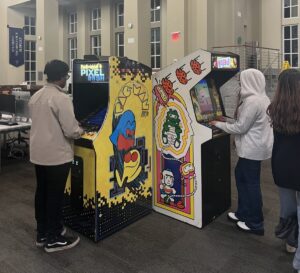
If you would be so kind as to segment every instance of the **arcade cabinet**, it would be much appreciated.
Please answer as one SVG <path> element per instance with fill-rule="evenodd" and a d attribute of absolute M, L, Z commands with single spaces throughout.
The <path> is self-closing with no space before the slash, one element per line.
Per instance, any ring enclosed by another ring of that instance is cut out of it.
<path fill-rule="evenodd" d="M 73 101 L 75 116 L 86 132 L 80 139 L 75 141 L 74 149 L 75 155 L 65 192 L 64 221 L 73 229 L 96 241 L 101 239 L 122 228 L 151 212 L 152 206 L 152 121 L 151 68 L 126 58 L 112 57 L 102 57 L 101 60 L 75 60 L 73 64 Z"/>
<path fill-rule="evenodd" d="M 209 122 L 220 116 L 226 116 L 219 88 L 239 71 L 239 55 L 228 53 L 217 54 L 202 50 L 198 50 L 155 74 L 152 79 L 154 99 L 155 139 L 156 145 L 154 149 L 155 162 L 154 167 L 154 183 L 153 204 L 156 211 L 201 228 L 228 209 L 231 205 L 230 168 L 230 135 L 215 127 L 210 126 Z"/>

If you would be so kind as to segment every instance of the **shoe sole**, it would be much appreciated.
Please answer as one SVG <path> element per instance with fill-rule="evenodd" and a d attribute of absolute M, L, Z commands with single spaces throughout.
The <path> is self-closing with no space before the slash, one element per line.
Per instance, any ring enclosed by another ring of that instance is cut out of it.
<path fill-rule="evenodd" d="M 297 248 L 290 245 L 286 244 L 286 252 L 289 253 L 293 254 L 294 253 L 297 251 Z"/>
<path fill-rule="evenodd" d="M 42 243 L 36 242 L 36 247 L 40 247 L 38 248 L 44 247 L 46 242 Z"/>
<path fill-rule="evenodd" d="M 237 225 L 236 225 L 238 229 L 238 230 L 243 231 L 243 232 L 252 234 L 260 236 L 264 236 L 264 230 L 250 230 L 252 229 L 246 230 L 244 229 Z"/>
<path fill-rule="evenodd" d="M 50 248 L 44 247 L 44 249 L 47 253 L 51 253 L 65 250 L 70 249 L 76 246 L 80 241 L 80 237 L 78 237 L 72 244 L 60 247 L 52 248 Z"/>

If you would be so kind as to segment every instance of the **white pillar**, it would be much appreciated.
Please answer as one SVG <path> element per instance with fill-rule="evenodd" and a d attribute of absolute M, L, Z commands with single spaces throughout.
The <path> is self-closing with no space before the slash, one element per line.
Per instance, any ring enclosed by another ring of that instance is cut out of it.
<path fill-rule="evenodd" d="M 38 0 L 36 3 L 36 8 L 37 12 L 36 16 L 36 20 L 37 52 L 37 84 L 42 84 L 43 80 L 41 77 L 43 74 L 45 64 L 49 61 L 53 59 L 59 59 L 60 56 L 59 51 L 59 16 L 58 1 Z"/>
<path fill-rule="evenodd" d="M 151 65 L 150 52 L 150 34 L 151 36 L 150 27 L 150 0 L 124 0 L 124 19 L 125 55 L 129 58 L 140 62 L 149 66 Z"/>

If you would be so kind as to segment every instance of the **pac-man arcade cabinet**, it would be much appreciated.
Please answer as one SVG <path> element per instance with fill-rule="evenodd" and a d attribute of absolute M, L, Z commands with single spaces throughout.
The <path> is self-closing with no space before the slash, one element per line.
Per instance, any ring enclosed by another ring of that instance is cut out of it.
<path fill-rule="evenodd" d="M 154 107 L 155 131 L 156 147 L 154 147 L 155 156 L 154 187 L 153 201 L 155 210 L 159 212 L 201 228 L 229 208 L 231 204 L 230 175 L 230 136 L 226 133 L 215 127 L 210 126 L 209 122 L 220 116 L 225 116 L 225 113 L 219 88 L 239 71 L 239 56 L 231 53 L 217 54 L 202 50 L 198 50 L 166 68 L 153 75 L 153 93 L 155 98 Z"/>
<path fill-rule="evenodd" d="M 151 169 L 152 151 L 152 123 L 151 68 L 126 58 L 108 57 L 97 61 L 75 60 L 73 64 L 73 100 L 75 116 L 84 128 L 86 133 L 74 145 L 75 156 L 65 193 L 64 222 L 73 229 L 96 241 L 101 239 L 122 228 L 152 211 L 152 173 Z"/>

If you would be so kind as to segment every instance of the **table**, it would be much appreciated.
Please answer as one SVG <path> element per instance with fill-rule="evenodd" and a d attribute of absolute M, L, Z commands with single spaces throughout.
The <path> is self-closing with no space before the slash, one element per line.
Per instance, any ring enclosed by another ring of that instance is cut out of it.
<path fill-rule="evenodd" d="M 18 122 L 18 125 L 14 125 L 10 126 L 6 125 L 0 125 L 0 136 L 3 135 L 4 135 L 4 145 L 6 141 L 6 134 L 10 132 L 17 132 L 21 131 L 28 130 L 31 128 L 31 123 L 27 122 Z M 1 146 L 0 148 L 0 173 L 1 171 Z"/>

